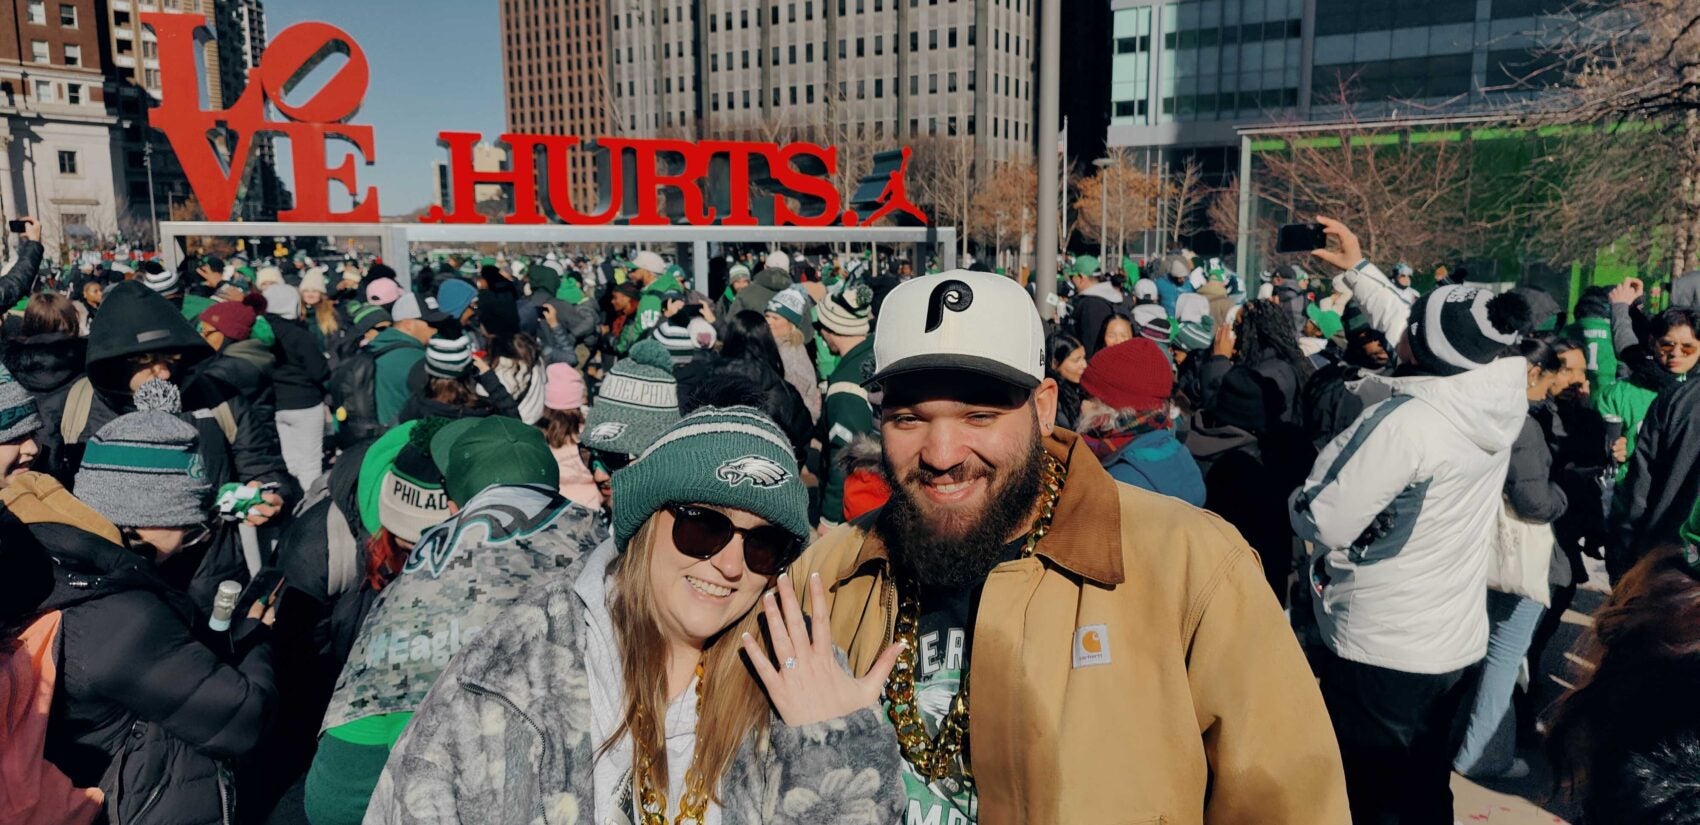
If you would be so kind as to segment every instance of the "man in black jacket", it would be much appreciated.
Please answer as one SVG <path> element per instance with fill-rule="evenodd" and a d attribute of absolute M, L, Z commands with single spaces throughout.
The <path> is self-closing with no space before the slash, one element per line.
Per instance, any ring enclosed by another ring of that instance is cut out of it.
<path fill-rule="evenodd" d="M 1700 497 L 1700 381 L 1690 380 L 1657 396 L 1643 420 L 1627 474 L 1617 492 L 1613 515 L 1614 541 L 1607 551 L 1607 566 L 1612 582 L 1618 581 L 1634 564 L 1655 547 L 1680 541 L 1678 532 Z"/>

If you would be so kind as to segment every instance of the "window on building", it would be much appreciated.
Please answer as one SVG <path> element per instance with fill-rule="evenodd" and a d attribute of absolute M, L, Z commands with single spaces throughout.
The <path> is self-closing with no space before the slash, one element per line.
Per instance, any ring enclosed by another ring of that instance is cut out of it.
<path fill-rule="evenodd" d="M 909 125 L 909 136 L 917 136 L 919 132 L 919 118 L 911 118 Z"/>
<path fill-rule="evenodd" d="M 741 68 L 748 69 L 750 66 L 750 52 L 747 50 L 743 50 L 741 58 Z"/>
<path fill-rule="evenodd" d="M 857 81 L 856 94 L 856 99 L 861 100 L 866 99 L 866 84 L 865 80 L 860 79 Z"/>
<path fill-rule="evenodd" d="M 74 105 L 82 103 L 82 84 L 70 83 L 67 86 L 67 102 Z"/>
<path fill-rule="evenodd" d="M 919 79 L 919 75 L 910 75 L 910 84 L 909 95 L 914 96 L 919 94 L 919 88 L 918 83 Z"/>
<path fill-rule="evenodd" d="M 947 74 L 947 91 L 953 93 L 958 91 L 957 73 L 953 71 Z"/>
<path fill-rule="evenodd" d="M 935 29 L 929 31 L 929 50 L 937 50 L 939 45 L 938 31 Z"/>
<path fill-rule="evenodd" d="M 771 65 L 779 65 L 780 63 L 779 46 L 773 46 L 771 52 Z"/>
<path fill-rule="evenodd" d="M 977 27 L 973 24 L 969 24 L 967 31 L 967 45 L 972 46 L 976 45 L 976 37 Z"/>
<path fill-rule="evenodd" d="M 28 4 L 27 18 L 29 23 L 36 25 L 46 25 L 46 19 L 45 0 L 31 0 Z"/>
<path fill-rule="evenodd" d="M 815 103 L 816 93 L 814 85 L 805 87 L 805 97 L 807 105 Z"/>
<path fill-rule="evenodd" d="M 78 159 L 77 152 L 70 150 L 59 150 L 57 154 L 60 175 L 74 175 L 78 174 Z"/>
<path fill-rule="evenodd" d="M 788 64 L 795 65 L 797 62 L 797 46 L 794 44 L 790 44 L 787 49 L 787 60 Z"/>
<path fill-rule="evenodd" d="M 938 93 L 938 73 L 931 73 L 929 76 L 929 93 L 934 94 Z"/>
<path fill-rule="evenodd" d="M 718 54 L 711 54 L 711 71 L 719 72 L 719 63 Z"/>
<path fill-rule="evenodd" d="M 838 45 L 838 55 L 841 60 L 847 58 L 847 41 L 843 39 L 840 39 Z"/>
<path fill-rule="evenodd" d="M 56 100 L 55 87 L 51 81 L 38 79 L 34 81 L 34 96 L 38 102 L 52 102 Z"/>
<path fill-rule="evenodd" d="M 919 51 L 919 33 L 911 30 L 909 37 L 909 50 L 912 52 Z"/>
<path fill-rule="evenodd" d="M 876 78 L 874 81 L 874 97 L 877 99 L 883 99 L 884 94 L 883 91 L 884 88 L 883 79 Z"/>
<path fill-rule="evenodd" d="M 811 21 L 814 19 L 814 13 L 812 0 L 807 0 L 804 5 L 805 13 L 805 21 Z"/>
<path fill-rule="evenodd" d="M 72 28 L 76 28 L 78 24 L 77 8 L 73 4 L 59 4 L 59 21 L 61 26 Z"/>
<path fill-rule="evenodd" d="M 935 136 L 938 134 L 938 122 L 936 117 L 928 117 L 928 134 Z M 935 5 L 937 0 L 932 0 Z"/>
<path fill-rule="evenodd" d="M 812 63 L 814 60 L 814 52 L 813 43 L 805 44 L 805 63 Z"/>
<path fill-rule="evenodd" d="M 797 105 L 798 101 L 797 86 L 790 86 L 788 95 L 790 105 Z"/>
<path fill-rule="evenodd" d="M 781 89 L 778 87 L 773 87 L 771 97 L 772 105 L 777 106 L 781 105 Z"/>
<path fill-rule="evenodd" d="M 749 14 L 748 9 L 740 10 L 740 29 L 749 29 Z"/>
<path fill-rule="evenodd" d="M 957 48 L 957 27 L 952 27 L 948 30 L 947 45 L 950 48 Z"/>
<path fill-rule="evenodd" d="M 790 2 L 787 7 L 787 22 L 792 23 L 797 22 L 797 7 L 795 2 Z"/>
<path fill-rule="evenodd" d="M 874 40 L 874 54 L 877 56 L 883 55 L 883 35 L 877 35 L 876 33 Z"/>
<path fill-rule="evenodd" d="M 865 57 L 865 38 L 859 36 L 856 40 L 856 57 Z"/>
<path fill-rule="evenodd" d="M 31 41 L 32 60 L 36 63 L 50 63 L 49 44 L 45 41 Z"/>

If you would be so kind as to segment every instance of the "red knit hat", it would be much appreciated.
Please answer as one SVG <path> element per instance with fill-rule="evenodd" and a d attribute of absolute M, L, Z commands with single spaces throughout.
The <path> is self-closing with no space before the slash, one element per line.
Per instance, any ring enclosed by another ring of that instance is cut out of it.
<path fill-rule="evenodd" d="M 1173 368 L 1156 344 L 1144 338 L 1136 338 L 1099 351 L 1091 358 L 1079 384 L 1090 396 L 1116 409 L 1150 410 L 1166 407 L 1172 394 L 1174 382 Z"/>
<path fill-rule="evenodd" d="M 240 341 L 249 339 L 257 316 L 255 310 L 244 302 L 222 302 L 213 304 L 201 313 L 199 320 L 209 325 L 232 341 Z"/>

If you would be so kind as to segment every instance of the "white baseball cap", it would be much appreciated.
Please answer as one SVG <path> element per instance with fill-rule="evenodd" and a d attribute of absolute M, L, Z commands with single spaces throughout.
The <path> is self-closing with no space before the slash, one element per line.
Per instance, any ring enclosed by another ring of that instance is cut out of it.
<path fill-rule="evenodd" d="M 1044 379 L 1045 331 L 1034 301 L 1020 285 L 1001 275 L 957 269 L 905 282 L 891 291 L 881 306 L 874 330 L 874 374 L 867 383 L 876 384 L 896 375 L 924 370 L 961 370 L 979 373 L 1030 390 Z"/>

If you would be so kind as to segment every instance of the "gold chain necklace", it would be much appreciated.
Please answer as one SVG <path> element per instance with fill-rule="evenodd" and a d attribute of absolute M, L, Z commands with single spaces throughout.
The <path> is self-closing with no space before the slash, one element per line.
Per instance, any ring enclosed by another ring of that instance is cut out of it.
<path fill-rule="evenodd" d="M 639 806 L 639 817 L 642 825 L 666 825 L 667 803 L 665 789 L 656 789 L 652 771 L 653 759 L 634 732 L 633 738 Z M 672 825 L 684 825 L 688 822 L 703 823 L 706 817 L 709 795 L 706 782 L 698 771 L 697 753 L 693 753 L 692 761 L 686 772 L 684 793 L 680 802 L 680 812 Z M 695 669 L 697 718 L 700 725 L 704 704 L 705 678 L 704 665 L 700 659 Z M 649 716 L 640 703 L 635 718 L 647 728 Z M 700 735 L 697 740 L 700 749 Z"/>
<path fill-rule="evenodd" d="M 917 773 L 931 783 L 942 780 L 966 750 L 969 718 L 969 676 L 964 672 L 959 688 L 935 735 L 929 737 L 919 711 L 915 693 L 920 606 L 914 582 L 901 586 L 895 633 L 897 639 L 905 643 L 885 688 L 888 717 L 893 724 L 902 753 Z M 1025 540 L 1021 558 L 1031 557 L 1039 541 L 1049 532 L 1067 472 L 1066 466 L 1047 453 L 1041 483 L 1042 498 L 1038 521 Z M 973 775 L 966 758 L 961 758 L 961 775 L 965 786 L 973 787 Z"/>

